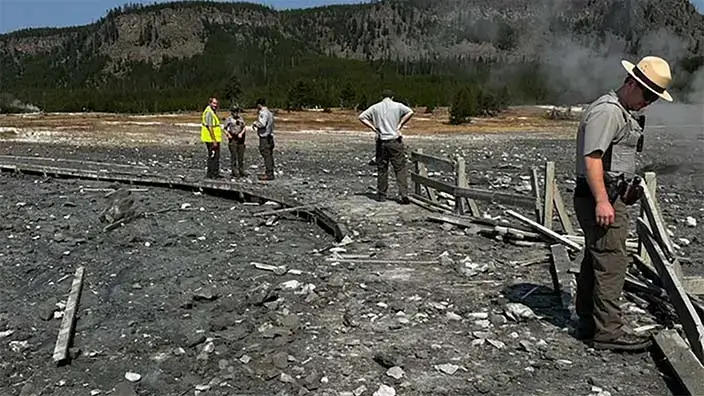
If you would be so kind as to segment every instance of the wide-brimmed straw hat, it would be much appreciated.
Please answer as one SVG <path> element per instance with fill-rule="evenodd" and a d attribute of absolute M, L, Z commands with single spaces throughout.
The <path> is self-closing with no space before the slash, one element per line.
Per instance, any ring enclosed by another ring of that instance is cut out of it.
<path fill-rule="evenodd" d="M 626 60 L 622 60 L 621 63 L 628 73 L 642 85 L 665 100 L 670 102 L 674 101 L 672 97 L 667 91 L 672 81 L 671 71 L 668 62 L 660 57 L 650 56 L 645 56 L 636 65 Z"/>

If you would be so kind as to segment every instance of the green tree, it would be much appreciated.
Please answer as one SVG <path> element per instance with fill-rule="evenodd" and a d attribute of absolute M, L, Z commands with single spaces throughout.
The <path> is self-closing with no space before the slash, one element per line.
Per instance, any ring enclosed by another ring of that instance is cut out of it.
<path fill-rule="evenodd" d="M 238 77 L 235 74 L 231 75 L 226 84 L 224 92 L 225 96 L 230 102 L 232 104 L 239 100 L 240 96 L 242 93 L 242 89 L 240 81 Z"/>
<path fill-rule="evenodd" d="M 343 88 L 340 93 L 340 106 L 343 108 L 352 108 L 356 95 L 354 88 L 351 83 L 352 82 L 347 81 L 347 82 Z"/>
<path fill-rule="evenodd" d="M 478 100 L 478 87 L 474 84 L 469 84 L 459 89 L 455 96 L 449 113 L 450 117 L 449 122 L 454 125 L 457 125 L 470 122 L 472 116 L 478 115 L 479 111 Z"/>

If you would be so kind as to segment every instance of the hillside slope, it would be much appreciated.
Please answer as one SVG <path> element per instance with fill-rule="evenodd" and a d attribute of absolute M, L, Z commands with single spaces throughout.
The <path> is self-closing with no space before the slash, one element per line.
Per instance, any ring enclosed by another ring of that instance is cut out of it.
<path fill-rule="evenodd" d="M 678 89 L 686 89 L 692 80 L 690 75 L 704 63 L 704 19 L 687 0 L 493 0 L 387 0 L 369 4 L 322 7 L 302 10 L 282 11 L 246 3 L 179 2 L 114 10 L 94 24 L 73 28 L 24 30 L 0 36 L 0 84 L 3 90 L 47 105 L 59 101 L 53 95 L 64 89 L 62 102 L 86 102 L 86 90 L 109 92 L 130 101 L 128 93 L 166 91 L 192 97 L 220 90 L 235 79 L 249 95 L 267 94 L 283 102 L 300 78 L 311 80 L 323 106 L 338 100 L 345 85 L 357 86 L 356 96 L 371 95 L 378 85 L 365 80 L 375 79 L 393 86 L 408 77 L 424 81 L 404 94 L 409 100 L 447 102 L 453 94 L 440 94 L 445 87 L 461 81 L 482 79 L 493 83 L 538 71 L 557 86 L 531 99 L 572 101 L 590 97 L 622 78 L 611 73 L 625 53 L 635 57 L 648 53 L 662 54 L 677 67 Z M 421 85 L 425 92 L 431 84 L 434 98 L 420 97 Z M 466 70 L 478 65 L 488 65 L 482 73 Z M 531 100 L 525 91 L 516 99 Z M 433 85 L 437 79 L 447 83 Z M 76 94 L 65 94 L 69 88 Z"/>

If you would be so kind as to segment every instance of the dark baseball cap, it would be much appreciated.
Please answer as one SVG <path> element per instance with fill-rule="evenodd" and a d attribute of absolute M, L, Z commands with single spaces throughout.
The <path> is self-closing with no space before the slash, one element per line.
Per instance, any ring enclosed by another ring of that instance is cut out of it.
<path fill-rule="evenodd" d="M 389 89 L 386 89 L 382 91 L 382 96 L 385 97 L 392 97 L 394 96 L 394 92 L 393 91 Z"/>

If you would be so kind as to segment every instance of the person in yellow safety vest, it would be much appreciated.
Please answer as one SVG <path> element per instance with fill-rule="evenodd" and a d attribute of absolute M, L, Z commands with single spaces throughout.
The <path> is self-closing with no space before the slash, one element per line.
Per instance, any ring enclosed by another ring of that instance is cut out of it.
<path fill-rule="evenodd" d="M 222 129 L 219 118 L 215 112 L 218 108 L 218 101 L 216 97 L 211 97 L 208 105 L 202 113 L 201 134 L 201 141 L 205 143 L 208 152 L 206 177 L 215 179 L 221 177 L 219 170 L 220 156 L 220 144 L 222 140 Z"/>

